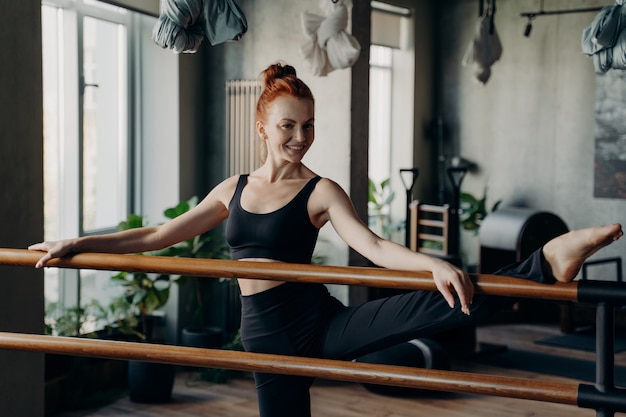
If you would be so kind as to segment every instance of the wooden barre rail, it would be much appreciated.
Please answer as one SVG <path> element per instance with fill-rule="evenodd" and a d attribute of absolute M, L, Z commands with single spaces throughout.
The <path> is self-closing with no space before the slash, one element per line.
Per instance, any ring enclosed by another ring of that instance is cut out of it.
<path fill-rule="evenodd" d="M 89 339 L 35 335 L 0 332 L 0 348 L 4 349 L 117 359 L 146 361 L 186 366 L 213 367 L 224 369 L 286 374 L 352 382 L 388 385 L 403 387 L 486 395 L 576 405 L 578 401 L 578 384 L 547 382 L 528 379 L 416 368 L 388 365 L 369 364 L 357 362 L 211 349 Z"/>
<path fill-rule="evenodd" d="M 345 381 L 505 397 L 559 403 L 597 409 L 598 416 L 607 417 L 613 415 L 613 410 L 626 412 L 626 390 L 614 387 L 610 370 L 613 366 L 612 359 L 598 359 L 596 386 L 548 382 L 518 378 L 355 362 L 198 348 L 22 334 L 0 332 L 0 349 L 6 349 L 165 363 L 187 366 L 213 367 L 227 369 L 296 375 Z M 430 273 L 401 271 L 379 268 L 347 267 L 165 257 L 159 256 L 82 253 L 49 261 L 49 267 L 155 273 L 210 277 L 241 278 L 410 289 L 437 290 Z M 626 303 L 626 287 L 623 283 L 590 281 L 546 285 L 516 278 L 475 273 L 472 277 L 478 292 L 490 295 L 569 301 L 594 301 L 608 307 L 615 303 Z M 42 253 L 25 250 L 0 248 L 0 265 L 27 266 L 33 267 Z M 610 337 L 602 343 L 612 343 Z M 599 352 L 605 351 L 598 345 Z"/>
<path fill-rule="evenodd" d="M 381 268 L 291 264 L 208 259 L 166 257 L 162 256 L 106 254 L 96 253 L 81 253 L 62 258 L 54 259 L 47 264 L 51 267 L 173 274 L 193 276 L 256 279 L 332 284 L 355 285 L 377 287 L 436 291 L 436 286 L 429 272 L 400 271 Z M 563 284 L 559 283 L 547 285 L 516 278 L 484 274 L 470 274 L 478 292 L 491 295 L 569 301 L 576 301 L 578 297 L 578 283 Z M 33 266 L 43 254 L 28 250 L 0 248 L 0 265 Z"/>

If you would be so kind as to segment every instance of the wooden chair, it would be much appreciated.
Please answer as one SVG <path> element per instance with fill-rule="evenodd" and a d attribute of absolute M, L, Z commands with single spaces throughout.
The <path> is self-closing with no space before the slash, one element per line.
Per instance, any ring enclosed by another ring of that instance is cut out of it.
<path fill-rule="evenodd" d="M 414 201 L 409 204 L 410 219 L 409 223 L 410 243 L 411 250 L 439 258 L 459 267 L 462 267 L 462 262 L 458 254 L 452 253 L 454 249 L 453 235 L 452 231 L 453 223 L 450 205 L 434 205 L 421 203 L 418 201 Z M 469 325 L 449 331 L 445 331 L 432 335 L 432 339 L 443 347 L 450 356 L 463 356 L 475 353 L 477 345 L 475 326 Z"/>
<path fill-rule="evenodd" d="M 410 249 L 419 252 L 439 257 L 448 257 L 450 254 L 450 207 L 447 205 L 440 206 L 421 203 L 418 201 L 412 201 L 409 206 L 410 216 L 409 229 L 410 237 Z"/>

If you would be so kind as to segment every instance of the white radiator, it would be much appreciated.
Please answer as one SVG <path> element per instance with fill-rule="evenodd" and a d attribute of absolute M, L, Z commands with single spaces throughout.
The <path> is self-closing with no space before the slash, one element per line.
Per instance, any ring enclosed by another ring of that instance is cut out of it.
<path fill-rule="evenodd" d="M 260 166 L 258 136 L 255 128 L 256 104 L 262 89 L 262 83 L 256 80 L 232 80 L 226 82 L 227 121 L 226 125 L 228 142 L 228 167 L 229 175 L 232 175 L 251 172 Z"/>

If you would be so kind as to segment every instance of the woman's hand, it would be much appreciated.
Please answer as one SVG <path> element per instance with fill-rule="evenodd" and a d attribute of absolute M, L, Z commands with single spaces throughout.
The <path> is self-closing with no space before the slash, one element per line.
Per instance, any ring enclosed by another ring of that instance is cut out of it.
<path fill-rule="evenodd" d="M 73 244 L 73 239 L 66 239 L 68 240 L 52 241 L 47 241 L 31 245 L 27 248 L 30 250 L 37 251 L 42 251 L 46 252 L 38 261 L 35 265 L 36 268 L 43 268 L 50 259 L 57 258 L 64 256 L 71 252 Z"/>
<path fill-rule="evenodd" d="M 438 260 L 432 270 L 434 280 L 439 291 L 444 297 L 452 309 L 455 304 L 455 299 L 452 290 L 458 295 L 461 305 L 461 311 L 469 316 L 474 292 L 474 287 L 468 275 L 462 270 L 446 262 Z"/>

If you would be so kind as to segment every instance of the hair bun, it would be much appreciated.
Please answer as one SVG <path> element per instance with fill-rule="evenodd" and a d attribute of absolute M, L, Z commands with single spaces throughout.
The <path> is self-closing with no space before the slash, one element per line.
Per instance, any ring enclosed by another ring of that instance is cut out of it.
<path fill-rule="evenodd" d="M 293 66 L 279 62 L 271 65 L 263 71 L 262 76 L 263 81 L 265 86 L 272 84 L 276 79 L 280 79 L 284 78 L 289 77 L 297 78 L 296 70 Z"/>

